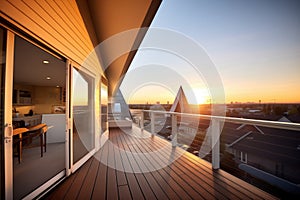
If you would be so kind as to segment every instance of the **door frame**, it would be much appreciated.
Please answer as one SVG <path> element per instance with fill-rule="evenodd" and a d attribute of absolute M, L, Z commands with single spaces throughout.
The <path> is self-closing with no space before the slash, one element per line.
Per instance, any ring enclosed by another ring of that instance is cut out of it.
<path fill-rule="evenodd" d="M 95 116 L 95 112 L 92 112 L 93 116 L 92 124 L 93 128 L 93 132 L 94 148 L 92 149 L 85 155 L 75 163 L 74 164 L 73 155 L 74 146 L 73 143 L 73 118 L 74 120 L 73 111 L 73 103 L 74 101 L 72 92 L 74 87 L 73 82 L 73 69 L 84 72 L 86 74 L 90 76 L 93 82 L 92 85 L 92 89 L 93 95 L 92 93 L 93 99 L 93 104 L 92 102 L 93 109 L 91 110 L 95 111 L 95 93 L 96 75 L 92 72 L 90 71 L 86 68 L 80 65 L 75 62 L 69 61 L 69 91 L 69 108 L 70 117 L 68 121 L 69 127 L 69 143 L 70 141 L 69 148 L 69 161 L 70 169 L 69 173 L 73 173 L 77 170 L 93 156 L 96 152 L 96 147 Z"/>
<path fill-rule="evenodd" d="M 12 140 L 13 136 L 12 117 L 12 108 L 13 78 L 13 74 L 14 48 L 14 44 L 15 34 L 8 29 L 6 29 L 7 33 L 6 52 L 5 78 L 4 96 L 4 122 L 5 126 L 4 137 L 4 174 L 5 199 L 13 199 L 13 144 Z"/>
<path fill-rule="evenodd" d="M 4 123 L 5 127 L 4 132 L 4 148 L 3 146 L 4 154 L 4 181 L 5 199 L 13 199 L 14 192 L 13 191 L 13 128 L 12 124 L 13 94 L 13 83 L 14 57 L 15 37 L 16 35 L 28 41 L 44 51 L 45 49 L 48 53 L 52 54 L 53 53 L 42 47 L 45 45 L 39 45 L 39 40 L 34 39 L 30 39 L 29 40 L 30 36 L 23 35 L 13 30 L 12 28 L 1 23 L 1 26 L 7 31 L 6 46 L 6 60 L 5 69 L 4 106 Z M 27 195 L 22 199 L 32 199 L 41 196 L 53 188 L 62 181 L 63 181 L 66 176 L 68 176 L 69 168 L 68 162 L 69 156 L 69 147 L 65 149 L 66 158 L 65 156 L 65 167 L 63 170 L 56 174 L 49 180 Z M 67 146 L 69 142 L 68 134 L 68 123 L 66 123 L 66 130 L 65 128 L 66 136 L 65 141 Z M 67 95 L 68 89 L 68 83 L 69 75 L 70 74 L 66 73 L 66 93 Z M 66 109 L 66 122 L 68 122 L 68 116 L 68 109 Z M 68 61 L 66 61 L 66 70 L 68 70 Z M 63 58 L 60 54 L 56 54 L 55 50 L 53 55 L 59 55 Z M 66 96 L 66 105 L 68 100 Z"/>

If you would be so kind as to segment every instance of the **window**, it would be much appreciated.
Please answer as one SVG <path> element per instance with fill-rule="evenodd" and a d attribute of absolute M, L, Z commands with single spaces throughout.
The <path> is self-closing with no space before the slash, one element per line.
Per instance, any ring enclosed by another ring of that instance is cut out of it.
<path fill-rule="evenodd" d="M 244 163 L 247 163 L 247 153 L 241 151 L 240 154 L 240 161 Z"/>
<path fill-rule="evenodd" d="M 113 112 L 116 113 L 121 113 L 121 104 L 119 103 L 114 103 Z"/>

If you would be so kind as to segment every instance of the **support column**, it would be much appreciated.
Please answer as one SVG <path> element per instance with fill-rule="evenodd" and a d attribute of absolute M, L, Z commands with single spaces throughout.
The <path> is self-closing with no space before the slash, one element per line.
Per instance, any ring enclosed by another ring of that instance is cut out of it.
<path fill-rule="evenodd" d="M 172 146 L 175 147 L 177 146 L 177 136 L 178 132 L 177 125 L 177 118 L 176 114 L 171 114 L 172 126 Z"/>
<path fill-rule="evenodd" d="M 144 128 L 144 110 L 143 112 L 142 110 L 141 115 L 140 127 L 143 132 Z"/>
<path fill-rule="evenodd" d="M 150 114 L 151 122 L 151 133 L 152 135 L 156 135 L 155 130 L 155 113 L 151 112 Z"/>
<path fill-rule="evenodd" d="M 212 119 L 212 125 L 211 134 L 212 142 L 211 140 L 212 150 L 212 165 L 213 169 L 219 169 L 220 167 L 220 136 L 221 132 L 220 125 L 220 121 L 217 119 Z"/>

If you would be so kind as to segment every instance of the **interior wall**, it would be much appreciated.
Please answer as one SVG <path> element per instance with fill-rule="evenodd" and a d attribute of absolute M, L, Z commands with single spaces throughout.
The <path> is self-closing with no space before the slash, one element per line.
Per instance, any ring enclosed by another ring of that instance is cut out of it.
<path fill-rule="evenodd" d="M 53 106 L 64 106 L 65 104 L 63 101 L 61 91 L 62 93 L 61 88 L 52 87 L 44 86 L 27 86 L 15 85 L 14 88 L 17 89 L 24 89 L 31 92 L 32 98 L 32 105 L 14 105 L 14 107 L 21 115 L 27 114 L 31 110 L 36 114 L 48 114 L 53 113 Z"/>
<path fill-rule="evenodd" d="M 61 98 L 61 92 L 60 88 L 52 87 L 38 86 L 34 86 L 33 92 L 33 96 L 34 112 L 40 114 L 48 114 L 53 113 L 53 106 L 62 105 L 64 105 Z"/>

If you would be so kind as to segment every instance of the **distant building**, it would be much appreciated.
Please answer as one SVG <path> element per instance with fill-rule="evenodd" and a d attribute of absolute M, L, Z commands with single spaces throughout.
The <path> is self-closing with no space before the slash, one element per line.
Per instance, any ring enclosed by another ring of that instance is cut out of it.
<path fill-rule="evenodd" d="M 285 185 L 292 188 L 297 188 L 300 181 L 300 150 L 298 149 L 299 145 L 299 134 L 297 131 L 283 130 L 278 129 L 261 127 L 253 125 L 235 125 L 226 123 L 221 135 L 221 143 L 225 144 L 225 151 L 231 153 L 236 163 L 242 170 L 249 169 L 244 172 L 246 172 L 253 176 L 257 173 L 261 171 L 266 177 L 264 181 L 268 182 L 272 185 L 275 185 L 284 189 Z M 273 176 L 278 177 L 279 183 L 275 182 Z"/>

